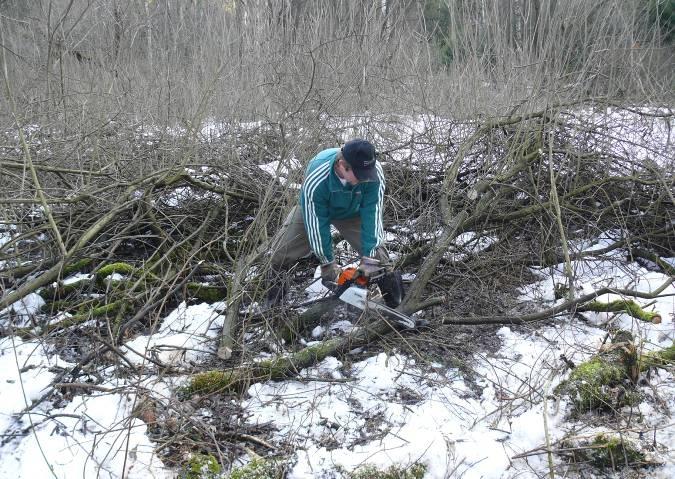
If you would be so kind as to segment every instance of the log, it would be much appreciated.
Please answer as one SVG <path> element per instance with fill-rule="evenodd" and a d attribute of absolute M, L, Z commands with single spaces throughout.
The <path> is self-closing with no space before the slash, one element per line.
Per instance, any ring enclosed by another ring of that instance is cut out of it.
<path fill-rule="evenodd" d="M 186 296 L 189 297 L 194 298 L 207 303 L 213 303 L 224 300 L 227 296 L 227 287 L 224 286 L 205 284 L 194 282 L 190 282 L 186 284 Z"/>
<path fill-rule="evenodd" d="M 59 330 L 67 329 L 69 327 L 81 324 L 91 319 L 99 317 L 107 317 L 113 314 L 117 314 L 128 302 L 124 300 L 118 300 L 92 308 L 87 312 L 76 314 L 57 323 L 47 325 L 41 328 L 41 334 L 47 334 Z M 13 331 L 14 334 L 24 339 L 29 339 L 36 336 L 35 328 L 30 327 L 28 328 L 20 328 Z"/>
<path fill-rule="evenodd" d="M 635 301 L 629 300 L 616 300 L 608 303 L 593 301 L 587 303 L 577 310 L 581 312 L 587 311 L 600 312 L 622 312 L 642 321 L 656 324 L 660 323 L 662 318 L 658 312 L 649 312 L 642 309 Z"/>
<path fill-rule="evenodd" d="M 303 312 L 283 321 L 277 332 L 278 336 L 285 341 L 291 341 L 300 336 L 302 331 L 305 331 L 314 326 L 318 323 L 323 315 L 332 310 L 341 303 L 339 299 L 335 298 L 328 298 L 311 305 L 308 309 Z"/>
<path fill-rule="evenodd" d="M 566 440 L 562 442 L 563 448 L 561 452 L 569 453 L 575 463 L 589 463 L 603 471 L 611 470 L 615 471 L 624 467 L 636 467 L 654 465 L 646 457 L 637 444 L 622 435 L 606 433 L 600 433 L 589 439 Z"/>
<path fill-rule="evenodd" d="M 252 384 L 268 380 L 280 379 L 293 376 L 302 369 L 310 366 L 328 357 L 339 353 L 344 350 L 348 343 L 344 338 L 335 338 L 305 348 L 287 356 L 245 365 L 225 371 L 219 370 L 208 371 L 193 376 L 185 392 L 189 395 L 200 394 L 207 394 L 221 392 L 243 392 Z"/>
<path fill-rule="evenodd" d="M 208 394 L 222 392 L 243 392 L 252 384 L 268 380 L 282 379 L 294 376 L 302 369 L 313 365 L 329 356 L 339 356 L 350 350 L 362 346 L 395 330 L 395 326 L 387 321 L 386 316 L 380 316 L 378 312 L 368 311 L 366 318 L 367 326 L 358 329 L 346 336 L 338 338 L 333 338 L 305 348 L 294 353 L 272 359 L 240 366 L 227 370 L 214 370 L 194 375 L 183 392 L 189 396 L 199 394 Z M 402 310 L 408 315 L 414 312 Z"/>
<path fill-rule="evenodd" d="M 675 365 L 675 342 L 671 346 L 658 351 L 650 352 L 641 356 L 640 361 L 640 367 L 641 371 L 645 371 L 650 368 L 655 367 L 671 367 Z"/>
<path fill-rule="evenodd" d="M 441 318 L 441 324 L 473 325 L 480 324 L 522 324 L 551 318 L 565 311 L 576 311 L 585 304 L 595 300 L 595 298 L 609 293 L 648 299 L 653 299 L 657 297 L 673 282 L 673 278 L 669 278 L 661 286 L 651 293 L 646 293 L 638 291 L 622 289 L 603 288 L 572 300 L 566 301 L 554 307 L 535 313 L 523 315 L 518 314 L 498 316 L 478 316 L 469 318 L 461 317 L 445 316 Z"/>

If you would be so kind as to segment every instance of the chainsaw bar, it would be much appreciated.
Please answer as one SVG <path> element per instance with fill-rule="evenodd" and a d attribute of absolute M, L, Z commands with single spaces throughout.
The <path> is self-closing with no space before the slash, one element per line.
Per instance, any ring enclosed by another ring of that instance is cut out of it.
<path fill-rule="evenodd" d="M 340 294 L 339 299 L 346 303 L 356 307 L 362 310 L 370 309 L 379 310 L 387 313 L 389 317 L 397 324 L 406 329 L 414 329 L 416 326 L 416 321 L 412 318 L 383 304 L 379 303 L 368 298 L 368 290 L 357 286 L 350 286 Z"/>

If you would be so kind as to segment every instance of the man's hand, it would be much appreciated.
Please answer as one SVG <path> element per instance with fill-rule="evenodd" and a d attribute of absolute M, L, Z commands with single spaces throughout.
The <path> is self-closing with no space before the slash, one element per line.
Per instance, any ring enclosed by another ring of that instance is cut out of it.
<path fill-rule="evenodd" d="M 359 273 L 367 278 L 378 275 L 382 270 L 382 265 L 378 259 L 365 256 L 364 255 L 361 259 L 358 269 Z"/>
<path fill-rule="evenodd" d="M 329 263 L 321 265 L 321 277 L 323 285 L 329 287 L 334 286 L 337 282 L 338 278 L 342 271 L 340 267 L 333 261 Z"/>

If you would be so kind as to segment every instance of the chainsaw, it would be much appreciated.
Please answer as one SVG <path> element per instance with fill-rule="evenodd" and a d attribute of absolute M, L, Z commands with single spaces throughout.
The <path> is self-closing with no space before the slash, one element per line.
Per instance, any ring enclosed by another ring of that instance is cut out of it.
<path fill-rule="evenodd" d="M 385 272 L 384 267 L 374 275 L 364 276 L 357 268 L 351 267 L 343 270 L 338 278 L 334 288 L 334 295 L 344 302 L 363 310 L 371 309 L 386 313 L 388 319 L 405 329 L 413 329 L 417 327 L 416 320 L 394 309 L 403 300 L 403 292 L 401 275 L 397 272 Z M 374 283 L 378 285 L 381 295 L 371 292 L 370 286 Z M 378 300 L 383 300 L 384 304 Z"/>

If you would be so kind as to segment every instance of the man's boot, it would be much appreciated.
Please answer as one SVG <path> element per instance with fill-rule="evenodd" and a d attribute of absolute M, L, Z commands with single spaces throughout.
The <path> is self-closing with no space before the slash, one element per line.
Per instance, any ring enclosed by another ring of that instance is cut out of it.
<path fill-rule="evenodd" d="M 378 286 L 381 292 L 386 305 L 392 308 L 398 307 L 401 303 L 405 295 L 401 273 L 397 271 L 388 271 L 380 277 L 377 281 Z"/>
<path fill-rule="evenodd" d="M 405 295 L 401 273 L 393 269 L 393 266 L 389 260 L 389 256 L 384 247 L 377 248 L 375 256 L 379 260 L 381 265 L 385 267 L 385 273 L 376 281 L 381 292 L 386 305 L 392 308 L 398 307 L 401 303 Z"/>

